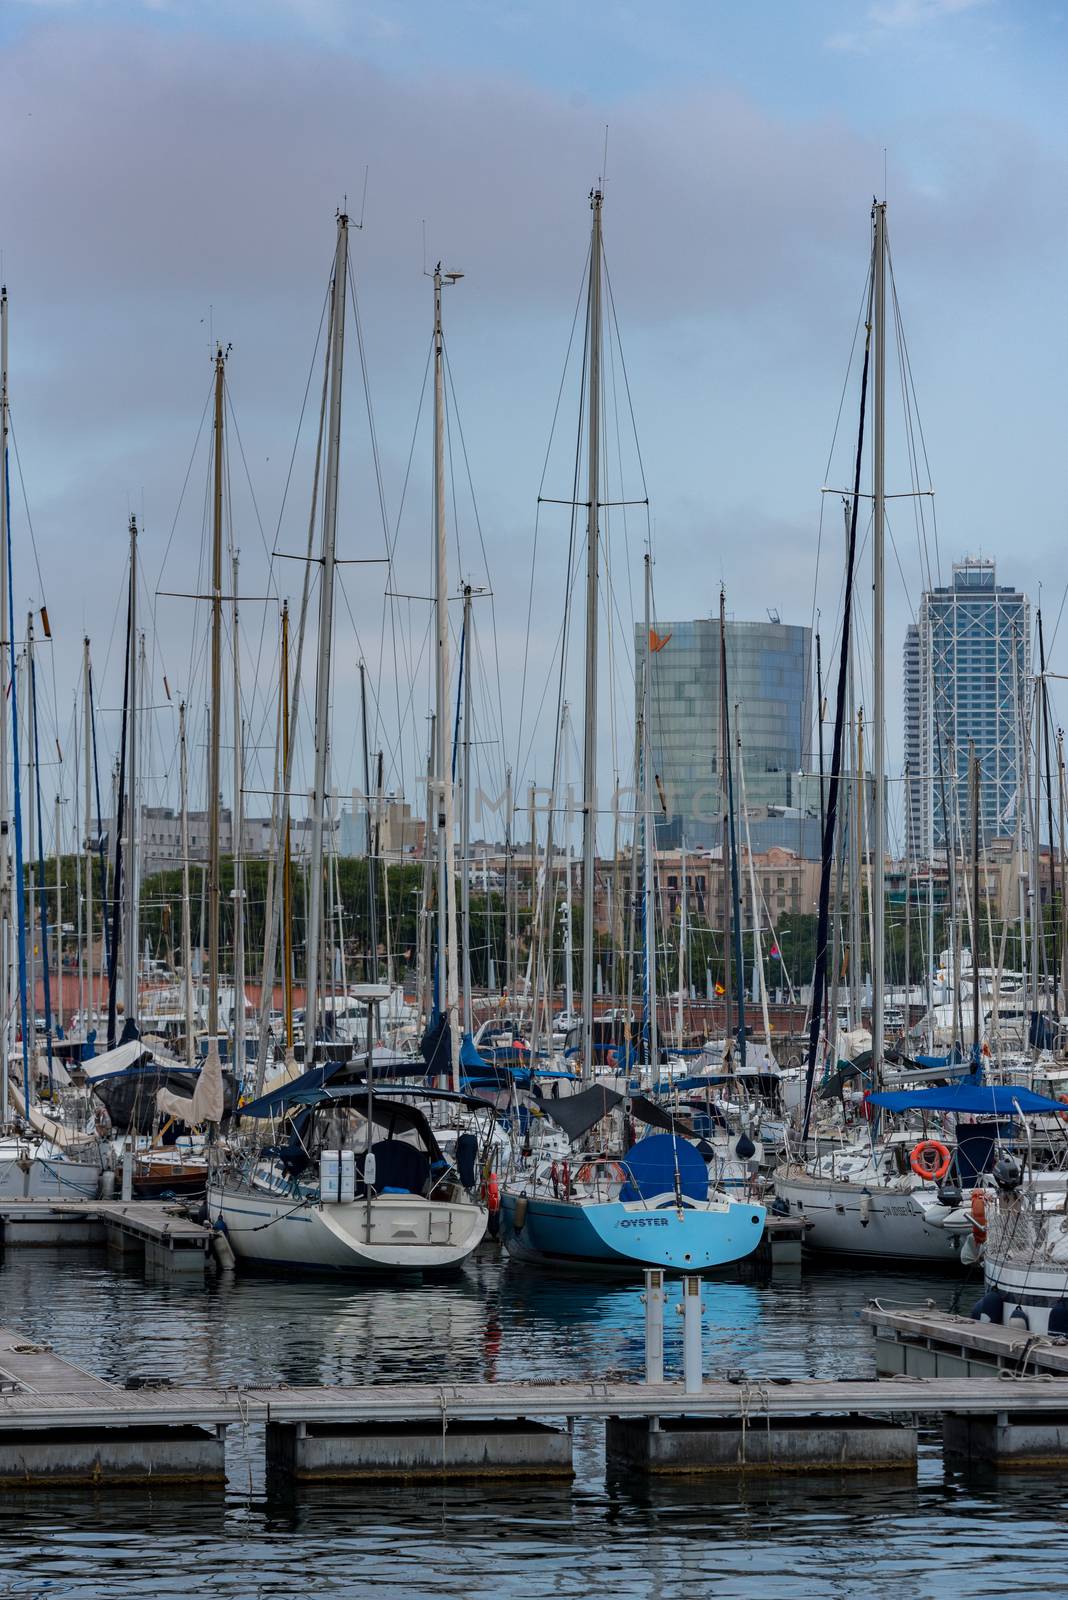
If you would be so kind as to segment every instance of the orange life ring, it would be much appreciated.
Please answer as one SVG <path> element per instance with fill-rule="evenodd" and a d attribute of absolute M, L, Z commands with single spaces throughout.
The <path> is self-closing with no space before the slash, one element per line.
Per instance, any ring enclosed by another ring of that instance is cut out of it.
<path fill-rule="evenodd" d="M 947 1146 L 937 1140 L 921 1140 L 910 1153 L 910 1165 L 913 1172 L 924 1181 L 940 1181 L 948 1172 L 951 1162 L 951 1154 Z"/>
<path fill-rule="evenodd" d="M 500 1194 L 498 1180 L 496 1174 L 491 1172 L 488 1179 L 487 1188 L 487 1209 L 492 1214 L 499 1210 L 500 1202 Z"/>
<path fill-rule="evenodd" d="M 982 1246 L 985 1240 L 987 1231 L 985 1197 L 981 1189 L 973 1189 L 969 1206 L 972 1218 L 972 1235 L 974 1243 L 978 1246 Z"/>

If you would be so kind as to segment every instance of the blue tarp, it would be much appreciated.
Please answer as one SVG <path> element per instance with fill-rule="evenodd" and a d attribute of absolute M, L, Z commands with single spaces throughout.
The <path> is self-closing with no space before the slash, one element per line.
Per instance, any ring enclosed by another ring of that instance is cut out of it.
<path fill-rule="evenodd" d="M 1068 1115 L 1068 1104 L 1041 1096 L 1026 1088 L 1001 1085 L 989 1085 L 966 1082 L 946 1086 L 917 1090 L 883 1091 L 870 1094 L 868 1103 L 891 1112 L 923 1109 L 967 1115 L 1010 1117 L 1021 1114 L 1054 1114 Z"/>
<path fill-rule="evenodd" d="M 282 1113 L 290 1103 L 307 1103 L 308 1096 L 315 1100 L 339 1068 L 339 1062 L 324 1062 L 315 1065 L 296 1078 L 239 1107 L 238 1113 L 240 1117 L 262 1118 Z"/>

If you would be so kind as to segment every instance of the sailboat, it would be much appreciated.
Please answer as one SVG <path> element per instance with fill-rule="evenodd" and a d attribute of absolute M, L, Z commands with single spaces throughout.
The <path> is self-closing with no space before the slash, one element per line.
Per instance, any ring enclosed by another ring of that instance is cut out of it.
<path fill-rule="evenodd" d="M 368 985 L 368 1068 L 365 1082 L 355 1082 L 317 1041 L 325 816 L 329 793 L 330 700 L 344 338 L 348 277 L 348 216 L 338 215 L 326 360 L 329 400 L 315 712 L 315 763 L 310 846 L 303 1074 L 242 1108 L 242 1125 L 251 1124 L 249 1146 L 231 1159 L 209 1184 L 208 1205 L 213 1222 L 226 1232 L 239 1263 L 276 1269 L 378 1276 L 456 1272 L 485 1236 L 489 1216 L 477 1197 L 477 1164 L 468 1146 L 464 1162 L 449 1163 L 441 1151 L 422 1105 L 434 1097 L 425 1085 L 392 1087 L 385 1096 L 376 1091 L 371 1046 L 376 985 Z M 448 935 L 439 946 L 446 969 L 451 1081 L 459 1082 L 452 826 L 452 784 L 447 757 L 448 636 L 444 452 L 444 351 L 441 314 L 442 285 L 460 276 L 441 272 L 434 272 L 435 492 L 438 707 L 435 799 L 439 821 L 439 894 L 448 911 Z"/>
<path fill-rule="evenodd" d="M 868 372 L 874 343 L 873 472 L 873 519 L 872 523 L 874 690 L 871 864 L 872 989 L 870 1062 L 873 1081 L 879 1088 L 884 1065 L 885 994 L 884 971 L 886 782 L 884 729 L 885 719 L 885 483 L 887 246 L 885 201 L 873 206 L 873 249 L 861 398 L 861 428 L 857 447 L 847 555 L 846 609 L 843 623 L 833 750 L 824 832 L 815 975 L 811 1005 L 807 1092 L 801 1146 L 806 1149 L 813 1110 L 816 1066 L 826 985 L 830 888 L 844 737 L 844 716 L 851 644 L 851 612 Z M 956 1207 L 951 1190 L 941 1196 L 938 1183 L 922 1173 L 915 1155 L 918 1133 L 908 1129 L 876 1135 L 875 1125 L 866 1122 L 854 1141 L 777 1170 L 774 1181 L 778 1205 L 806 1219 L 806 1246 L 815 1251 L 902 1260 L 959 1262 L 960 1236 L 940 1226 Z"/>
<path fill-rule="evenodd" d="M 738 1260 L 755 1249 L 764 1231 L 765 1208 L 736 1201 L 710 1189 L 706 1163 L 679 1120 L 654 1103 L 625 1089 L 594 1081 L 595 1045 L 594 877 L 596 860 L 597 654 L 601 485 L 599 444 L 602 341 L 602 192 L 596 188 L 591 196 L 592 222 L 588 288 L 587 549 L 585 668 L 586 699 L 583 762 L 583 992 L 579 1032 L 582 1088 L 573 1094 L 541 1101 L 541 1110 L 569 1137 L 573 1154 L 563 1160 L 534 1158 L 511 1175 L 501 1193 L 501 1235 L 511 1256 L 519 1261 L 560 1267 L 605 1268 L 628 1271 L 651 1266 L 679 1272 L 712 1270 Z M 651 1068 L 658 1060 L 652 883 L 651 789 L 646 712 L 645 745 L 645 1034 Z M 636 1118 L 659 1131 L 637 1140 L 630 1135 Z M 650 638 L 648 557 L 646 571 L 646 641 Z M 596 1128 L 604 1133 L 590 1142 Z"/>

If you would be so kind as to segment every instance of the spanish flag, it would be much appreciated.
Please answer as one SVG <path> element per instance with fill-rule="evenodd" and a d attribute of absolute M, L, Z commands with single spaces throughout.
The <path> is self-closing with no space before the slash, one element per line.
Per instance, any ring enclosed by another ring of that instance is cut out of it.
<path fill-rule="evenodd" d="M 723 996 L 725 992 L 724 986 L 718 982 L 714 986 L 714 993 L 718 996 Z"/>

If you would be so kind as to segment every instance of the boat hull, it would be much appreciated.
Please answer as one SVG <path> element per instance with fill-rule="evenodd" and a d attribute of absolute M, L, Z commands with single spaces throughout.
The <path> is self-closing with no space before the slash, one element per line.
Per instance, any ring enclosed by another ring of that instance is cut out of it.
<path fill-rule="evenodd" d="M 788 1201 L 791 1215 L 803 1216 L 808 1224 L 803 1245 L 807 1251 L 844 1256 L 869 1257 L 905 1262 L 934 1263 L 960 1267 L 960 1237 L 925 1221 L 921 1210 L 907 1192 L 818 1179 L 792 1177 L 775 1180 L 776 1197 Z"/>
<path fill-rule="evenodd" d="M 526 1197 L 526 1211 L 517 1227 L 516 1204 L 521 1195 L 506 1191 L 501 1197 L 501 1236 L 510 1255 L 518 1261 L 635 1272 L 651 1266 L 678 1273 L 705 1272 L 742 1260 L 758 1247 L 764 1232 L 765 1212 L 762 1206 L 731 1201 L 713 1207 L 693 1206 L 678 1211 L 672 1198 L 667 1202 L 576 1202 L 544 1197 Z"/>
<path fill-rule="evenodd" d="M 286 1192 L 278 1194 L 212 1185 L 208 1193 L 209 1220 L 223 1227 L 240 1265 L 288 1273 L 313 1273 L 379 1277 L 449 1274 L 458 1271 L 485 1235 L 488 1219 L 485 1210 L 468 1203 L 428 1202 L 419 1196 L 403 1194 L 376 1197 L 372 1202 L 371 1240 L 367 1240 L 367 1210 L 363 1201 L 321 1204 Z"/>
<path fill-rule="evenodd" d="M 65 1154 L 34 1144 L 5 1140 L 0 1143 L 0 1199 L 94 1199 L 99 1196 L 102 1170 L 99 1160 L 75 1161 Z"/>

